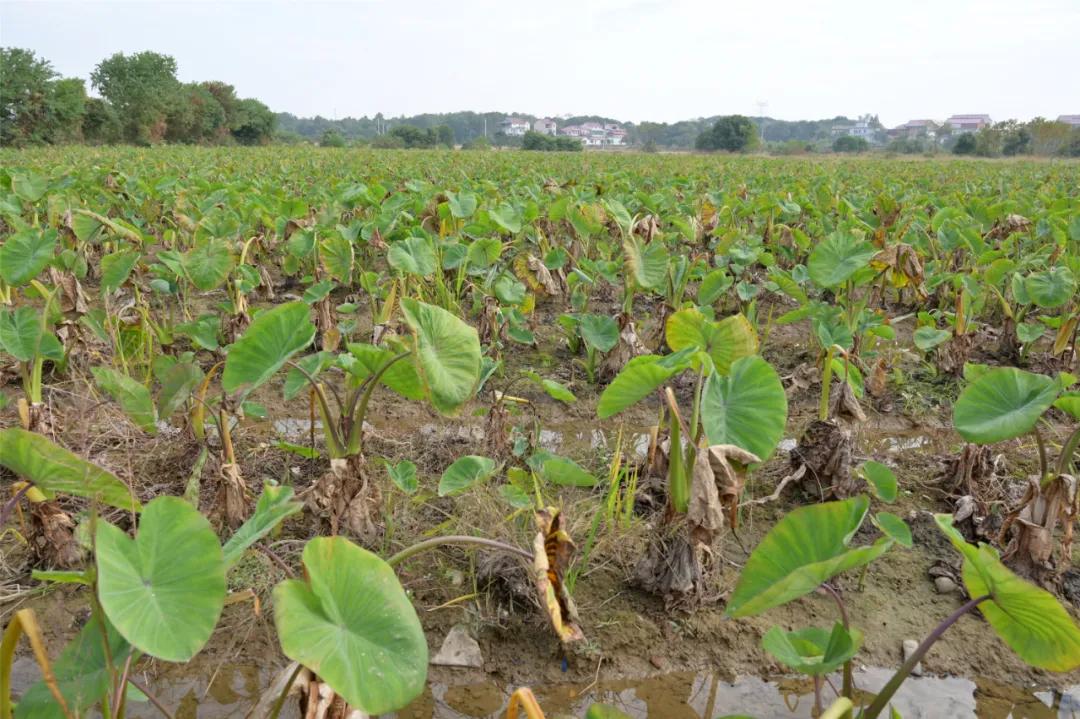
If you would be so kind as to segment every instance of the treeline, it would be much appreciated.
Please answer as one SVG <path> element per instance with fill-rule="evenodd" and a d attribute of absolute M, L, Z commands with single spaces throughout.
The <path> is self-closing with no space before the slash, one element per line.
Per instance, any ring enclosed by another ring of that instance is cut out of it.
<path fill-rule="evenodd" d="M 89 80 L 101 97 L 89 97 L 82 78 L 61 78 L 48 61 L 22 48 L 0 48 L 0 146 L 17 146 L 82 142 L 94 144 L 130 143 L 144 146 L 161 142 L 201 144 L 266 144 L 273 138 L 276 118 L 266 105 L 255 99 L 237 97 L 234 86 L 218 81 L 183 83 L 176 78 L 177 66 L 173 57 L 148 51 L 129 55 L 117 53 L 97 64 Z"/>

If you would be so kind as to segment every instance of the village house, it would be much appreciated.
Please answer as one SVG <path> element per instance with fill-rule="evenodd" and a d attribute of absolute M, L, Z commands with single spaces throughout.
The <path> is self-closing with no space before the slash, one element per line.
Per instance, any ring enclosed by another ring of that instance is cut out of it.
<path fill-rule="evenodd" d="M 526 119 L 515 117 L 506 117 L 500 125 L 500 129 L 506 136 L 522 136 L 530 130 L 530 122 Z"/>
<path fill-rule="evenodd" d="M 868 114 L 859 117 L 857 121 L 853 124 L 834 125 L 831 129 L 831 133 L 833 137 L 847 136 L 860 137 L 870 142 L 874 142 L 877 130 L 873 125 L 873 116 Z"/>
<path fill-rule="evenodd" d="M 555 136 L 557 133 L 557 126 L 555 120 L 548 118 L 542 118 L 537 120 L 533 124 L 533 131 L 542 134 Z"/>
<path fill-rule="evenodd" d="M 1062 115 L 1058 116 L 1057 121 L 1058 122 L 1067 124 L 1073 127 L 1080 127 L 1080 114 L 1074 114 L 1072 115 Z"/>
<path fill-rule="evenodd" d="M 936 137 L 939 126 L 934 120 L 924 119 L 919 119 L 915 120 L 911 120 L 889 131 L 890 136 L 895 137 L 902 137 L 910 139 L 925 137 L 932 139 Z"/>
<path fill-rule="evenodd" d="M 975 132 L 991 125 L 992 121 L 989 115 L 983 114 L 967 114 L 965 115 L 953 115 L 945 121 L 945 125 L 949 127 L 953 132 L 962 133 L 968 133 Z"/>
<path fill-rule="evenodd" d="M 616 123 L 603 124 L 595 122 L 587 122 L 582 124 L 565 126 L 559 131 L 560 135 L 579 138 L 586 147 L 616 146 L 626 146 L 627 131 Z"/>

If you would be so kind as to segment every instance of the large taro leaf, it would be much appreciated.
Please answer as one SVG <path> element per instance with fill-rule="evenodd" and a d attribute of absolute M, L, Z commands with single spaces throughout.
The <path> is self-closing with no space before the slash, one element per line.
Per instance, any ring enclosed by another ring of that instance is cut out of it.
<path fill-rule="evenodd" d="M 127 250 L 105 255 L 101 258 L 100 265 L 101 278 L 100 285 L 103 292 L 113 292 L 126 282 L 131 273 L 140 260 L 140 254 L 134 250 Z"/>
<path fill-rule="evenodd" d="M 228 348 L 222 380 L 222 386 L 228 393 L 243 388 L 250 390 L 264 383 L 296 353 L 310 344 L 314 338 L 316 329 L 310 318 L 309 306 L 301 301 L 293 301 L 258 314 L 241 338 Z"/>
<path fill-rule="evenodd" d="M 290 486 L 274 486 L 267 483 L 256 505 L 255 511 L 251 517 L 244 522 L 222 548 L 226 571 L 237 563 L 245 550 L 270 532 L 288 517 L 302 510 L 303 504 L 293 500 L 294 492 Z"/>
<path fill-rule="evenodd" d="M 209 291 L 217 288 L 225 282 L 234 265 L 234 258 L 226 241 L 214 239 L 201 243 L 185 253 L 182 259 L 183 268 L 188 278 L 196 288 L 202 291 Z"/>
<path fill-rule="evenodd" d="M 639 287 L 647 289 L 659 287 L 667 276 L 668 252 L 660 242 L 647 243 L 638 236 L 629 236 L 623 242 L 625 271 Z"/>
<path fill-rule="evenodd" d="M 444 309 L 408 298 L 401 300 L 401 307 L 406 321 L 411 329 L 416 365 L 433 406 L 441 413 L 451 414 L 474 395 L 479 379 L 481 359 L 481 349 L 476 329 Z"/>
<path fill-rule="evenodd" d="M 603 391 L 597 405 L 597 414 L 603 420 L 626 409 L 650 394 L 668 380 L 689 367 L 693 356 L 698 350 L 693 347 L 692 346 L 668 356 L 646 355 L 639 356 L 630 360 Z"/>
<path fill-rule="evenodd" d="M 979 444 L 988 444 L 1013 438 L 1025 434 L 1033 428 L 1042 414 L 1052 405 L 1060 390 L 1058 383 L 1053 378 L 1013 368 L 996 368 L 981 375 L 963 390 L 954 405 L 953 420 L 957 432 L 968 441 Z"/>
<path fill-rule="evenodd" d="M 936 514 L 935 518 L 939 527 L 963 556 L 962 579 L 970 596 L 976 598 L 989 595 L 990 599 L 979 604 L 978 608 L 999 637 L 1026 663 L 1040 668 L 1061 672 L 1070 671 L 1080 666 L 1080 630 L 1054 596 L 1017 576 L 1001 562 L 997 552 L 992 546 L 985 544 L 976 547 L 968 543 L 953 526 L 951 514 Z"/>
<path fill-rule="evenodd" d="M 870 243 L 843 232 L 834 232 L 816 246 L 808 258 L 807 269 L 810 277 L 817 285 L 827 288 L 835 287 L 846 281 L 859 270 L 866 266 L 877 253 L 877 249 Z"/>
<path fill-rule="evenodd" d="M 855 629 L 845 630 L 842 623 L 838 622 L 830 629 L 812 627 L 786 632 L 774 625 L 762 638 L 762 646 L 774 657 L 786 666 L 801 673 L 816 676 L 828 674 L 837 669 L 855 655 L 862 643 L 862 633 Z"/>
<path fill-rule="evenodd" d="M 442 474 L 438 487 L 438 496 L 445 496 L 460 493 L 479 482 L 488 479 L 495 470 L 496 462 L 489 458 L 476 455 L 468 455 L 456 459 Z"/>
<path fill-rule="evenodd" d="M 103 366 L 90 368 L 97 384 L 111 396 L 118 403 L 134 424 L 144 431 L 152 435 L 157 434 L 157 412 L 150 391 L 145 385 L 118 371 Z"/>
<path fill-rule="evenodd" d="M 53 333 L 43 328 L 40 315 L 33 307 L 23 305 L 12 310 L 0 307 L 0 348 L 21 362 L 31 362 L 36 357 L 42 357 L 56 361 L 63 360 L 64 348 Z"/>
<path fill-rule="evenodd" d="M 555 484 L 565 486 L 594 487 L 598 483 L 596 478 L 571 459 L 557 456 L 552 456 L 543 462 L 541 467 L 544 478 Z"/>
<path fill-rule="evenodd" d="M 17 286 L 27 284 L 41 272 L 53 257 L 58 236 L 55 230 L 42 231 L 35 228 L 28 228 L 11 235 L 0 245 L 0 277 L 10 285 Z"/>
<path fill-rule="evenodd" d="M 735 360 L 758 353 L 758 339 L 755 331 L 747 319 L 741 314 L 728 317 L 718 322 L 709 321 L 697 308 L 686 308 L 670 315 L 665 326 L 665 338 L 668 345 L 674 352 L 693 346 L 709 354 L 717 373 L 726 374 Z"/>
<path fill-rule="evenodd" d="M 57 445 L 42 435 L 17 428 L 0 429 L 0 464 L 49 494 L 64 494 L 96 499 L 109 505 L 128 511 L 140 511 L 140 505 L 123 482 L 111 473 L 77 456 Z"/>
<path fill-rule="evenodd" d="M 771 529 L 754 550 L 745 565 L 727 605 L 726 615 L 737 617 L 755 615 L 809 593 L 826 581 L 842 572 L 868 564 L 886 551 L 894 541 L 884 537 L 871 545 L 852 548 L 848 545 L 867 514 L 869 500 L 864 494 L 849 499 L 801 507 L 788 513 Z"/>
<path fill-rule="evenodd" d="M 352 280 L 352 269 L 354 261 L 354 250 L 352 242 L 339 232 L 335 232 L 322 240 L 320 256 L 324 268 L 331 277 L 342 283 L 350 284 Z"/>
<path fill-rule="evenodd" d="M 143 511 L 135 539 L 130 539 L 124 531 L 101 519 L 95 534 L 99 600 L 108 618 L 128 642 L 145 653 L 167 661 L 183 662 L 191 659 L 209 640 L 223 608 L 226 592 L 225 567 L 221 546 L 207 519 L 181 498 L 164 496 L 149 502 Z"/>
<path fill-rule="evenodd" d="M 619 326 L 615 319 L 607 315 L 591 314 L 584 314 L 579 317 L 578 329 L 582 338 L 589 347 L 601 352 L 607 352 L 613 349 L 618 342 L 619 336 Z"/>
<path fill-rule="evenodd" d="M 1024 288 L 1030 300 L 1040 307 L 1048 309 L 1062 306 L 1075 296 L 1076 290 L 1076 283 L 1072 272 L 1067 266 L 1059 265 L 1045 271 L 1032 273 L 1023 280 Z"/>
<path fill-rule="evenodd" d="M 436 266 L 436 258 L 430 242 L 424 237 L 411 237 L 392 243 L 387 253 L 387 261 L 391 267 L 407 275 L 422 276 L 428 276 L 435 272 Z"/>
<path fill-rule="evenodd" d="M 751 452 L 765 461 L 772 455 L 783 435 L 787 417 L 787 397 L 779 376 L 768 362 L 756 355 L 736 360 L 731 366 L 729 374 L 724 376 L 714 373 L 707 380 L 702 394 L 701 419 L 710 445 L 731 444 Z"/>
<path fill-rule="evenodd" d="M 104 649 L 103 634 L 98 619 L 92 616 L 51 665 L 57 685 L 70 711 L 77 716 L 85 716 L 90 708 L 106 696 L 112 687 L 112 677 Z M 19 701 L 14 714 L 15 719 L 64 719 L 65 715 L 44 680 L 40 680 L 26 690 Z M 106 619 L 109 653 L 114 667 L 122 667 L 133 649 Z"/>
<path fill-rule="evenodd" d="M 380 383 L 407 399 L 422 400 L 425 395 L 424 387 L 415 365 L 405 357 L 391 364 L 380 376 Z M 397 353 L 385 348 L 363 343 L 348 343 L 347 348 L 354 361 L 348 365 L 349 372 L 357 381 L 362 380 L 377 372 L 395 357 Z"/>
<path fill-rule="evenodd" d="M 177 362 L 164 372 L 161 378 L 161 389 L 158 396 L 159 419 L 168 419 L 187 401 L 191 394 L 203 380 L 205 375 L 201 368 L 194 362 Z"/>
<path fill-rule="evenodd" d="M 427 644 L 416 613 L 390 566 L 373 554 L 340 537 L 321 537 L 310 540 L 302 553 L 306 580 L 292 579 L 281 582 L 273 591 L 275 622 L 284 654 L 316 673 L 353 708 L 372 716 L 401 709 L 424 690 L 427 672 Z"/>

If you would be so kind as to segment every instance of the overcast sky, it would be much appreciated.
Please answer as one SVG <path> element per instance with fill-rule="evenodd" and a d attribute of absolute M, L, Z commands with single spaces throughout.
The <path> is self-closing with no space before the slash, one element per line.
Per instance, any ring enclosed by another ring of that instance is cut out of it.
<path fill-rule="evenodd" d="M 766 114 L 785 119 L 812 119 L 876 112 L 888 127 L 915 118 L 943 119 L 953 113 L 989 113 L 995 120 L 1080 113 L 1080 0 L 785 1 L 521 0 L 408 2 L 400 0 L 311 3 L 265 2 L 18 2 L 0 1 L 0 45 L 32 48 L 66 76 L 88 77 L 96 62 L 115 52 L 158 51 L 176 57 L 181 81 L 224 80 L 236 86 L 239 95 L 259 98 L 275 110 L 331 117 L 478 110 L 516 111 L 538 115 L 597 114 L 632 121 L 667 121 L 729 113 L 756 114 L 758 101 L 767 102 Z"/>

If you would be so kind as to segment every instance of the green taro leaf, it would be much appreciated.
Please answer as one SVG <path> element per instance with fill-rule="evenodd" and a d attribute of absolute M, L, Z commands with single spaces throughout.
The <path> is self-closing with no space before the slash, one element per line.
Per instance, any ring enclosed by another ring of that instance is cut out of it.
<path fill-rule="evenodd" d="M 554 399 L 569 404 L 577 401 L 576 396 L 566 387 L 559 382 L 541 377 L 538 373 L 526 370 L 525 375 L 536 384 L 540 385 L 548 395 Z"/>
<path fill-rule="evenodd" d="M 91 371 L 97 384 L 115 400 L 135 425 L 152 436 L 157 434 L 157 411 L 150 392 L 146 386 L 122 373 L 107 367 L 92 367 Z"/>
<path fill-rule="evenodd" d="M 377 715 L 402 709 L 423 691 L 427 675 L 427 643 L 416 612 L 390 566 L 375 555 L 340 537 L 320 537 L 310 540 L 302 553 L 306 580 L 292 579 L 280 583 L 273 592 L 275 622 L 284 654 L 316 673 L 353 708 L 367 714 Z"/>
<path fill-rule="evenodd" d="M 952 334 L 949 330 L 940 330 L 930 326 L 921 326 L 913 334 L 913 341 L 917 348 L 924 352 L 927 352 L 951 338 Z"/>
<path fill-rule="evenodd" d="M 662 357 L 655 355 L 645 355 L 633 358 L 628 362 L 602 393 L 597 405 L 597 413 L 600 419 L 608 418 L 626 409 L 652 393 L 664 383 L 689 367 L 694 348 L 688 348 L 682 352 Z"/>
<path fill-rule="evenodd" d="M 855 629 L 845 630 L 842 623 L 838 622 L 830 629 L 811 627 L 789 632 L 785 632 L 775 625 L 762 637 L 762 646 L 774 657 L 787 667 L 804 674 L 818 676 L 831 673 L 853 657 L 858 651 L 862 643 L 862 633 Z"/>
<path fill-rule="evenodd" d="M 402 460 L 395 464 L 385 463 L 387 474 L 397 487 L 407 494 L 412 495 L 418 490 L 417 469 L 416 465 L 412 462 L 408 460 Z"/>
<path fill-rule="evenodd" d="M 1040 417 L 1054 402 L 1059 392 L 1058 383 L 1052 378 L 1013 368 L 995 368 L 981 375 L 963 390 L 954 405 L 953 420 L 957 432 L 968 441 L 978 444 L 988 444 L 1014 438 L 1031 431 Z"/>
<path fill-rule="evenodd" d="M 127 511 L 139 511 L 141 506 L 128 489 L 115 475 L 75 455 L 52 442 L 42 435 L 17 428 L 0 430 L 0 464 L 44 491 L 53 494 L 57 493 L 97 499 L 111 506 Z"/>
<path fill-rule="evenodd" d="M 909 549 L 913 547 L 913 537 L 910 528 L 903 519 L 896 515 L 888 512 L 880 512 L 872 518 L 872 523 L 885 534 L 902 546 Z"/>
<path fill-rule="evenodd" d="M 387 261 L 391 267 L 405 274 L 424 277 L 428 276 L 434 273 L 436 269 L 436 258 L 430 242 L 422 237 L 411 237 L 393 243 L 387 253 Z"/>
<path fill-rule="evenodd" d="M 70 711 L 79 716 L 85 716 L 90 708 L 107 695 L 112 687 L 112 677 L 105 651 L 101 627 L 96 616 L 91 616 L 89 620 L 53 662 L 52 667 L 58 687 Z M 28 687 L 19 700 L 14 715 L 15 719 L 64 719 L 64 714 L 43 679 Z M 114 666 L 122 667 L 133 649 L 106 619 L 109 654 Z"/>
<path fill-rule="evenodd" d="M 516 509 L 526 509 L 535 506 L 535 501 L 531 495 L 522 489 L 512 484 L 506 484 L 499 487 L 499 495 L 512 506 Z"/>
<path fill-rule="evenodd" d="M 783 437 L 787 416 L 787 397 L 779 376 L 769 363 L 756 355 L 735 360 L 727 377 L 714 373 L 707 380 L 702 394 L 701 419 L 709 444 L 733 444 L 754 454 L 764 461 L 770 457 Z"/>
<path fill-rule="evenodd" d="M 30 203 L 37 203 L 45 194 L 49 186 L 48 178 L 32 173 L 12 173 L 11 182 L 12 191 L 21 199 Z"/>
<path fill-rule="evenodd" d="M 63 347 L 53 333 L 43 329 L 40 314 L 33 308 L 25 305 L 15 308 L 13 312 L 7 308 L 0 307 L 0 348 L 21 362 L 31 362 L 37 357 L 42 357 L 56 361 L 62 360 L 64 355 Z"/>
<path fill-rule="evenodd" d="M 1080 420 L 1080 392 L 1068 392 L 1059 397 L 1054 403 L 1054 406 L 1062 411 L 1067 413 L 1077 420 Z"/>
<path fill-rule="evenodd" d="M 992 546 L 982 543 L 978 548 L 966 542 L 961 534 L 952 526 L 952 515 L 936 514 L 935 518 L 939 527 L 963 557 L 962 578 L 968 592 L 973 599 L 988 595 L 990 599 L 979 604 L 978 609 L 1001 639 L 1028 664 L 1053 671 L 1064 672 L 1073 670 L 1080 666 L 1080 629 L 1052 594 L 1020 578 L 1005 566 Z"/>
<path fill-rule="evenodd" d="M 845 282 L 861 269 L 867 266 L 877 252 L 876 248 L 870 243 L 843 232 L 834 232 L 814 248 L 807 261 L 807 268 L 810 277 L 817 285 L 827 288 L 835 287 Z"/>
<path fill-rule="evenodd" d="M 1060 307 L 1064 305 L 1075 296 L 1077 288 L 1073 273 L 1067 266 L 1059 265 L 1048 270 L 1030 274 L 1024 280 L 1024 288 L 1030 300 L 1040 307 L 1047 309 Z"/>
<path fill-rule="evenodd" d="M 101 272 L 101 288 L 106 293 L 114 291 L 125 283 L 140 259 L 140 254 L 133 250 L 127 250 L 106 255 L 102 257 L 100 266 Z"/>
<path fill-rule="evenodd" d="M 142 652 L 167 661 L 182 662 L 190 660 L 209 640 L 223 608 L 226 590 L 225 571 L 222 550 L 208 520 L 188 503 L 176 497 L 162 496 L 149 502 L 142 513 L 136 538 L 131 540 L 122 529 L 100 519 L 95 537 L 99 599 L 106 615 L 123 637 Z"/>
<path fill-rule="evenodd" d="M 866 565 L 884 553 L 894 542 L 885 537 L 870 545 L 852 548 L 848 545 L 867 514 L 869 500 L 864 494 L 850 499 L 800 507 L 784 515 L 758 544 L 747 561 L 727 605 L 726 614 L 733 617 L 751 616 L 783 604 L 813 591 L 824 582 L 845 571 Z"/>
<path fill-rule="evenodd" d="M 478 385 L 481 361 L 481 349 L 476 329 L 444 309 L 409 298 L 401 300 L 401 308 L 412 333 L 412 344 L 418 370 L 432 404 L 440 413 L 451 414 L 472 397 Z"/>
<path fill-rule="evenodd" d="M 668 252 L 660 242 L 646 243 L 641 237 L 631 236 L 623 240 L 624 257 L 625 265 L 624 271 L 639 286 L 646 289 L 658 288 L 667 277 Z"/>
<path fill-rule="evenodd" d="M 594 314 L 586 314 L 580 316 L 578 327 L 581 336 L 587 345 L 600 352 L 607 352 L 612 350 L 619 341 L 619 329 L 617 321 L 610 316 Z"/>
<path fill-rule="evenodd" d="M 226 571 L 234 566 L 242 556 L 244 551 L 269 533 L 288 517 L 301 511 L 304 504 L 293 500 L 294 493 L 291 487 L 266 484 L 251 517 L 243 523 L 226 543 L 222 550 Z"/>
<path fill-rule="evenodd" d="M 184 404 L 203 380 L 205 375 L 200 367 L 193 362 L 177 362 L 164 372 L 161 378 L 161 389 L 158 396 L 158 415 L 160 419 L 168 419 Z"/>
<path fill-rule="evenodd" d="M 564 457 L 552 457 L 543 461 L 542 474 L 547 480 L 555 484 L 565 486 L 594 487 L 597 483 L 596 477 L 586 471 L 582 467 L 572 460 Z"/>
<path fill-rule="evenodd" d="M 43 270 L 52 258 L 56 249 L 57 234 L 55 230 L 41 231 L 35 228 L 28 228 L 7 237 L 0 246 L 0 277 L 11 286 L 19 286 L 29 283 Z"/>
<path fill-rule="evenodd" d="M 202 291 L 209 291 L 217 288 L 225 282 L 234 265 L 234 259 L 227 242 L 223 240 L 210 240 L 194 247 L 183 255 L 183 268 L 188 278 L 196 288 Z"/>
<path fill-rule="evenodd" d="M 380 383 L 407 399 L 422 400 L 425 396 L 425 388 L 415 366 L 407 357 L 395 361 L 380 377 Z M 357 380 L 361 380 L 375 373 L 396 356 L 394 352 L 385 348 L 363 343 L 349 343 L 347 347 L 351 355 L 357 362 L 349 366 L 349 371 Z"/>
<path fill-rule="evenodd" d="M 741 314 L 729 316 L 718 322 L 709 321 L 697 308 L 686 308 L 670 315 L 665 326 L 665 338 L 668 345 L 674 352 L 693 346 L 709 354 L 718 373 L 727 374 L 735 360 L 758 353 L 758 337 L 749 321 Z"/>
<path fill-rule="evenodd" d="M 486 457 L 474 455 L 468 455 L 455 460 L 442 474 L 438 487 L 438 493 L 439 497 L 460 493 L 479 482 L 486 480 L 495 472 L 496 462 L 492 459 Z"/>
<path fill-rule="evenodd" d="M 457 219 L 466 219 L 472 216 L 475 212 L 477 208 L 477 198 L 475 194 L 465 192 L 460 193 L 447 193 L 447 201 L 452 216 Z"/>
<path fill-rule="evenodd" d="M 259 313 L 241 337 L 228 348 L 222 380 L 222 385 L 226 392 L 234 392 L 241 388 L 252 390 L 265 382 L 295 354 L 309 345 L 315 337 L 316 329 L 310 318 L 310 308 L 302 301 L 293 301 Z"/>
<path fill-rule="evenodd" d="M 898 491 L 898 481 L 891 469 L 885 465 L 871 460 L 865 462 L 861 468 L 862 474 L 871 486 L 876 496 L 884 502 L 892 503 L 896 500 Z"/>
<path fill-rule="evenodd" d="M 332 233 L 322 241 L 320 256 L 323 267 L 332 278 L 346 285 L 351 284 L 352 278 L 352 268 L 354 260 L 354 251 L 353 244 L 340 233 Z"/>

